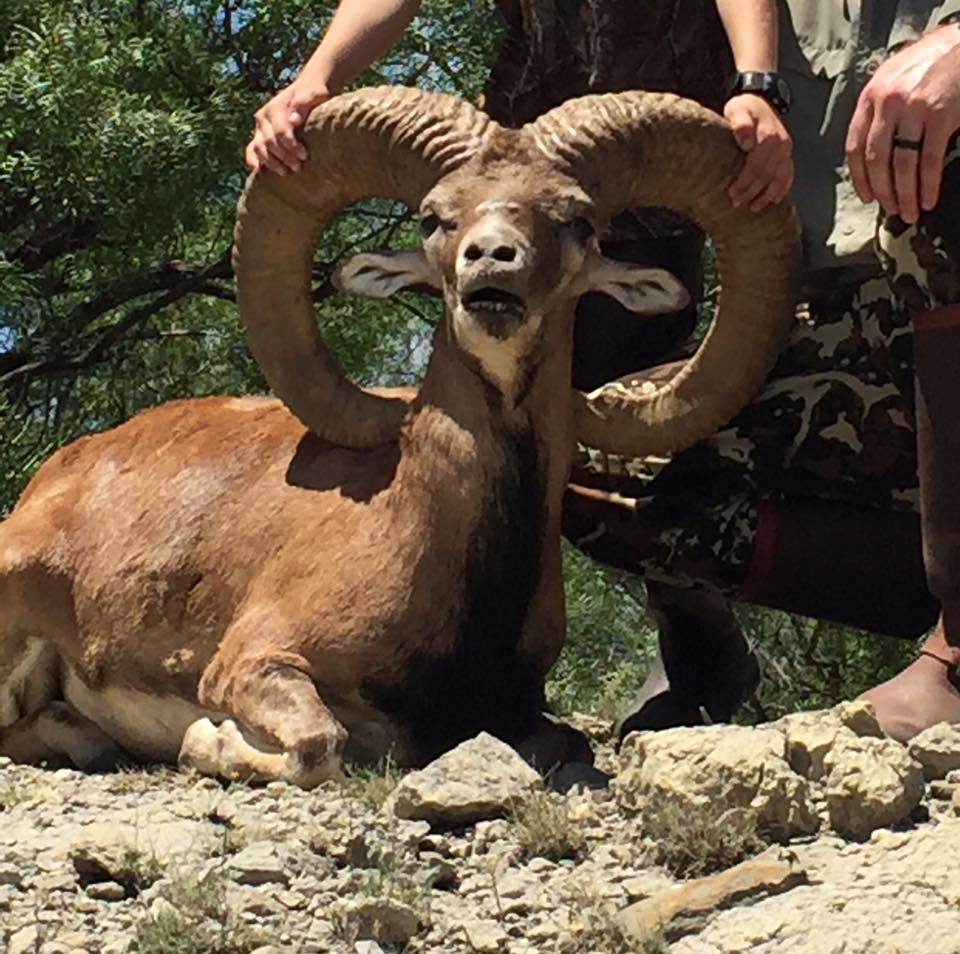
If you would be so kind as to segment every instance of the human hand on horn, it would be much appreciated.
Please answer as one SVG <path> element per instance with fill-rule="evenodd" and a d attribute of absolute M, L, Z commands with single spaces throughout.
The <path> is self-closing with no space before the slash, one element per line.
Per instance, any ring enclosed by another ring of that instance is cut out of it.
<path fill-rule="evenodd" d="M 282 89 L 255 113 L 255 132 L 245 150 L 245 162 L 254 173 L 264 167 L 280 175 L 298 171 L 307 156 L 306 149 L 296 136 L 297 128 L 303 124 L 312 109 L 332 96 L 325 82 L 314 80 L 304 71 L 293 83 Z"/>
<path fill-rule="evenodd" d="M 740 174 L 728 191 L 734 206 L 748 205 L 752 211 L 758 212 L 785 199 L 793 183 L 794 173 L 791 137 L 774 107 L 760 96 L 747 93 L 734 96 L 725 104 L 724 115 L 731 127 L 737 144 L 746 154 L 746 160 Z"/>
<path fill-rule="evenodd" d="M 311 110 L 342 90 L 395 44 L 418 11 L 421 0 L 341 0 L 321 41 L 294 82 L 279 92 L 255 113 L 256 130 L 245 151 L 246 163 L 255 172 L 263 167 L 282 175 L 298 170 L 307 157 L 306 149 L 296 136 L 297 128 L 305 122 Z"/>
<path fill-rule="evenodd" d="M 880 66 L 862 92 L 850 124 L 845 148 L 853 186 L 863 202 L 878 201 L 886 212 L 900 216 L 907 224 L 917 221 L 921 210 L 931 211 L 938 201 L 948 139 L 960 128 L 960 24 L 939 27 L 894 55 Z"/>

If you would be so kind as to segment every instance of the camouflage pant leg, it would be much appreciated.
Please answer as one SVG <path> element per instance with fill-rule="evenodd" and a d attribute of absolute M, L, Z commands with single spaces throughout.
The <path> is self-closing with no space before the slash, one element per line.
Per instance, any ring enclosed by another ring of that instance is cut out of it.
<path fill-rule="evenodd" d="M 916 508 L 916 473 L 912 409 L 912 342 L 907 317 L 882 278 L 842 283 L 816 297 L 800 317 L 786 349 L 760 395 L 726 428 L 669 461 L 613 461 L 595 452 L 584 452 L 572 480 L 601 487 L 609 494 L 605 509 L 594 492 L 590 502 L 567 497 L 568 525 L 575 543 L 596 558 L 664 582 L 686 585 L 705 582 L 731 594 L 739 590 L 747 574 L 754 548 L 761 499 L 814 498 L 864 507 L 907 509 Z"/>
<path fill-rule="evenodd" d="M 914 330 L 917 393 L 917 441 L 923 557 L 929 587 L 942 603 L 946 630 L 960 646 L 960 494 L 956 493 L 960 482 L 960 378 L 957 371 L 960 364 L 960 136 L 955 136 L 949 149 L 937 208 L 921 214 L 918 222 L 910 227 L 895 215 L 882 218 L 878 233 L 878 250 L 892 286 L 910 307 Z"/>
<path fill-rule="evenodd" d="M 960 303 L 960 135 L 956 135 L 948 149 L 939 203 L 935 209 L 922 215 L 918 223 L 910 226 L 897 216 L 881 216 L 877 238 L 878 253 L 885 272 L 896 294 L 910 310 L 925 310 Z"/>

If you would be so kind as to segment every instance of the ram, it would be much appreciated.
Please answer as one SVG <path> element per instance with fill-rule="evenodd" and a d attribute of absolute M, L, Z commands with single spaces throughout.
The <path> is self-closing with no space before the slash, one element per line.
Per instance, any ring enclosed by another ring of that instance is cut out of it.
<path fill-rule="evenodd" d="M 418 764 L 484 728 L 515 744 L 544 735 L 543 683 L 565 635 L 559 513 L 577 436 L 610 452 L 635 453 L 684 446 L 728 419 L 758 386 L 790 326 L 797 239 L 790 213 L 780 208 L 759 217 L 731 206 L 724 190 L 742 161 L 725 125 L 703 109 L 671 96 L 631 93 L 574 100 L 519 131 L 502 128 L 460 99 L 389 87 L 340 96 L 312 113 L 304 133 L 311 160 L 297 176 L 254 176 L 240 204 L 234 254 L 239 306 L 254 354 L 278 398 L 219 398 L 175 402 L 144 413 L 114 430 L 77 441 L 46 461 L 0 530 L 0 753 L 18 760 L 63 759 L 85 768 L 121 757 L 185 763 L 219 775 L 282 778 L 308 787 L 338 773 L 341 757 L 370 762 L 390 751 L 402 764 Z M 620 208 L 669 205 L 701 223 L 715 237 L 724 285 L 714 327 L 686 370 L 654 395 L 637 395 L 620 386 L 581 396 L 569 386 L 574 308 L 581 293 L 600 288 L 640 312 L 670 310 L 686 300 L 682 287 L 664 272 L 606 260 L 592 232 Z M 347 380 L 320 339 L 310 293 L 312 251 L 323 228 L 342 207 L 372 196 L 398 199 L 420 212 L 425 238 L 422 250 L 356 257 L 340 270 L 342 288 L 377 296 L 428 284 L 440 289 L 446 306 L 419 394 L 363 391 Z"/>

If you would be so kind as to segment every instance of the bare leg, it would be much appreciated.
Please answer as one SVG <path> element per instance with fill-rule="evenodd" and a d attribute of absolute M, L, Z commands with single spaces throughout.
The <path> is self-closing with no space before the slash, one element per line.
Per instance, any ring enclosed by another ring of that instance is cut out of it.
<path fill-rule="evenodd" d="M 888 735 L 903 741 L 940 722 L 960 722 L 960 568 L 960 430 L 955 413 L 960 393 L 956 376 L 956 362 L 960 357 L 960 305 L 934 313 L 921 311 L 914 314 L 917 381 L 917 438 L 921 499 L 924 561 L 931 589 L 940 597 L 944 609 L 936 628 L 925 643 L 918 659 L 895 677 L 867 692 L 863 697 L 874 705 L 880 725 Z M 943 327 L 925 327 L 926 317 L 936 313 Z"/>
<path fill-rule="evenodd" d="M 199 700 L 205 707 L 225 713 L 232 718 L 216 728 L 205 719 L 193 724 L 184 736 L 178 763 L 203 772 L 233 778 L 282 779 L 309 789 L 329 778 L 341 778 L 340 753 L 347 739 L 346 732 L 321 700 L 309 673 L 308 661 L 293 653 L 260 649 L 246 642 L 250 629 L 234 627 L 206 669 L 199 688 Z"/>
<path fill-rule="evenodd" d="M 960 426 L 955 415 L 960 392 L 956 376 L 956 362 L 960 357 L 960 305 L 938 311 L 914 313 L 917 384 L 917 438 L 921 499 L 924 561 L 931 589 L 941 598 L 943 612 L 934 632 L 927 639 L 917 660 L 894 678 L 868 691 L 863 697 L 875 706 L 879 723 L 887 734 L 904 742 L 938 722 L 960 723 L 960 545 Z M 926 328 L 925 323 L 934 314 L 943 326 Z"/>

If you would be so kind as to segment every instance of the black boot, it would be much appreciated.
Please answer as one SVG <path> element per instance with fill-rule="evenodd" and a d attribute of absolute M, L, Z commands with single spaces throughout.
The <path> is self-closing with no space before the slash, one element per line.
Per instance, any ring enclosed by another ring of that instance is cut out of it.
<path fill-rule="evenodd" d="M 632 731 L 729 721 L 739 707 L 755 690 L 759 682 L 759 666 L 727 601 L 718 591 L 707 588 L 685 588 L 647 581 L 648 605 L 658 623 L 660 656 L 618 727 L 619 739 Z"/>

